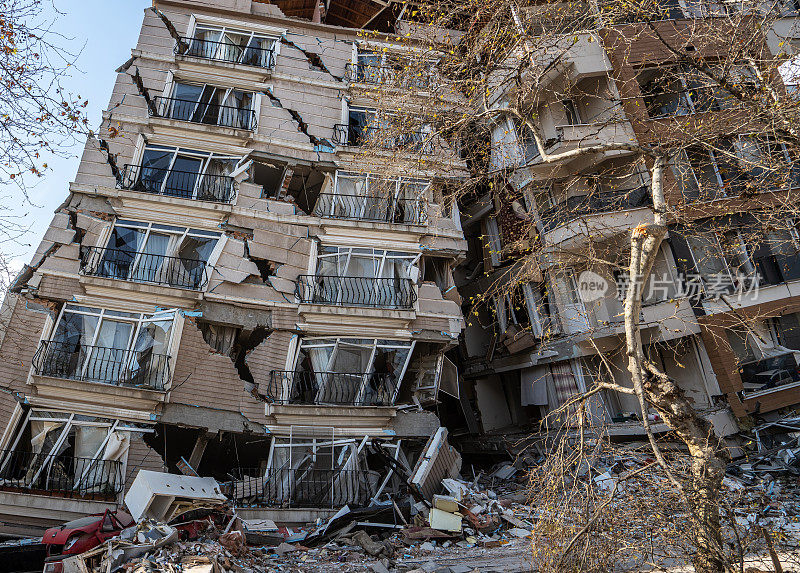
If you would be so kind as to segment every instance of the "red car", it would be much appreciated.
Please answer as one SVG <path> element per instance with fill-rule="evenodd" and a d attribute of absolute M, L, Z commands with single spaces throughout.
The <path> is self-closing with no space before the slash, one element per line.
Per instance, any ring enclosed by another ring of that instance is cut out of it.
<path fill-rule="evenodd" d="M 96 514 L 80 518 L 62 525 L 48 529 L 43 536 L 42 542 L 46 548 L 46 557 L 44 569 L 44 573 L 61 573 L 63 567 L 62 560 L 66 557 L 83 553 L 92 549 L 103 543 L 108 539 L 115 537 L 124 529 L 134 524 L 133 517 L 121 510 L 107 510 L 102 514 Z"/>

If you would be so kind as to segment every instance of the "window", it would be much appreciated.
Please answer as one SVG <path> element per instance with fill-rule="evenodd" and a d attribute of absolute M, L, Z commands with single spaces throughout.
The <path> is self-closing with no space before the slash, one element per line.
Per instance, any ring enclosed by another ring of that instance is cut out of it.
<path fill-rule="evenodd" d="M 785 145 L 768 136 L 739 136 L 737 142 L 737 154 L 742 172 L 746 174 L 753 190 L 795 187 L 800 186 L 800 171 L 796 167 Z"/>
<path fill-rule="evenodd" d="M 321 194 L 315 207 L 315 214 L 322 217 L 378 221 L 395 223 L 420 224 L 427 221 L 427 199 L 430 180 L 401 177 L 387 177 L 369 173 L 357 173 L 338 171 L 335 178 L 334 190 L 333 194 Z"/>
<path fill-rule="evenodd" d="M 561 327 L 558 316 L 557 306 L 551 302 L 551 297 L 548 291 L 547 283 L 542 283 L 538 285 L 531 283 L 523 285 L 523 290 L 527 307 L 527 313 L 532 319 L 531 324 L 534 335 L 544 338 L 561 332 Z"/>
<path fill-rule="evenodd" d="M 739 164 L 737 156 L 738 150 L 732 141 L 727 139 L 718 141 L 711 150 L 696 145 L 680 151 L 672 160 L 670 165 L 672 172 L 676 179 L 687 202 L 708 201 L 739 194 L 745 189 L 746 179 Z"/>
<path fill-rule="evenodd" d="M 540 157 L 540 153 L 539 148 L 534 138 L 533 133 L 527 124 L 522 123 L 516 130 L 517 138 L 522 153 L 524 164 L 531 163 Z"/>
<path fill-rule="evenodd" d="M 493 297 L 497 322 L 500 334 L 506 333 L 511 325 L 515 325 L 525 328 L 531 325 L 525 291 L 520 285 L 507 293 L 497 295 Z"/>
<path fill-rule="evenodd" d="M 0 457 L 0 487 L 23 488 L 86 496 L 96 495 L 114 497 L 121 492 L 124 485 L 123 463 L 127 454 L 131 432 L 152 431 L 128 422 L 60 412 L 32 409 L 26 413 L 12 439 L 11 448 Z"/>
<path fill-rule="evenodd" d="M 275 64 L 274 56 L 277 43 L 277 38 L 257 34 L 247 31 L 207 25 L 198 24 L 192 37 L 188 39 L 189 46 L 186 55 L 209 59 L 265 68 L 272 68 Z"/>
<path fill-rule="evenodd" d="M 499 266 L 502 261 L 502 252 L 503 248 L 501 230 L 499 225 L 494 217 L 488 217 L 485 222 L 485 226 L 484 248 L 487 250 L 492 266 Z"/>
<path fill-rule="evenodd" d="M 147 282 L 185 288 L 198 289 L 204 287 L 208 279 L 208 261 L 220 238 L 220 233 L 166 225 L 125 220 L 117 220 L 105 248 L 88 249 L 84 256 L 84 273 L 137 282 Z"/>
<path fill-rule="evenodd" d="M 387 149 L 393 149 L 402 148 L 410 151 L 428 153 L 432 150 L 430 136 L 432 131 L 430 125 L 416 118 L 402 118 L 392 113 L 379 112 L 371 108 L 349 107 L 347 114 L 348 124 L 335 126 L 334 142 L 340 145 L 358 146 L 370 144 Z"/>
<path fill-rule="evenodd" d="M 211 85 L 174 82 L 169 98 L 156 98 L 156 107 L 158 116 L 170 119 L 249 130 L 254 130 L 256 126 L 257 97 L 254 93 Z"/>
<path fill-rule="evenodd" d="M 62 311 L 49 340 L 42 344 L 35 359 L 36 373 L 46 376 L 61 378 L 84 380 L 116 385 L 148 388 L 163 391 L 169 380 L 169 358 L 175 310 L 162 311 L 151 315 L 125 312 L 67 304 Z"/>
<path fill-rule="evenodd" d="M 568 125 L 579 125 L 582 123 L 578 108 L 574 101 L 570 99 L 562 101 L 564 108 L 566 120 Z"/>
<path fill-rule="evenodd" d="M 728 92 L 719 87 L 709 78 L 693 70 L 676 66 L 663 66 L 656 69 L 645 69 L 639 72 L 637 77 L 649 117 L 654 118 L 676 115 L 685 115 L 710 111 L 716 111 L 732 107 L 736 103 Z"/>
<path fill-rule="evenodd" d="M 400 87 L 422 89 L 431 86 L 434 78 L 435 61 L 418 61 L 414 55 L 410 57 L 400 53 L 392 52 L 382 49 L 361 49 L 357 51 L 355 64 L 349 67 L 349 79 L 354 82 L 374 84 L 388 84 Z"/>
<path fill-rule="evenodd" d="M 306 277 L 307 281 L 301 283 L 300 295 L 303 302 L 310 302 L 318 304 L 340 304 L 358 306 L 397 308 L 413 308 L 416 297 L 412 282 L 420 274 L 416 264 L 420 256 L 414 254 L 367 248 L 339 247 L 322 247 L 318 256 L 316 273 L 314 277 Z"/>
<path fill-rule="evenodd" d="M 231 202 L 235 193 L 234 180 L 231 175 L 241 161 L 241 157 L 159 145 L 147 145 L 144 149 L 139 165 L 126 165 L 122 184 L 123 188 L 137 191 L 203 201 Z"/>
<path fill-rule="evenodd" d="M 295 365 L 295 373 L 308 373 L 312 375 L 299 377 L 306 383 L 304 387 L 293 386 L 292 393 L 303 395 L 303 401 L 310 403 L 328 403 L 366 405 L 391 403 L 394 399 L 409 363 L 414 343 L 408 341 L 342 338 L 309 338 L 301 341 Z"/>

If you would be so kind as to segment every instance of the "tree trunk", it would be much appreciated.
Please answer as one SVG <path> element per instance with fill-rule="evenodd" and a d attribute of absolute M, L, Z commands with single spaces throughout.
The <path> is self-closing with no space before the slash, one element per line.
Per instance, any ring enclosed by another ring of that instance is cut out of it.
<path fill-rule="evenodd" d="M 652 186 L 654 213 L 654 223 L 635 228 L 631 237 L 631 258 L 629 272 L 629 283 L 625 301 L 625 327 L 628 368 L 640 406 L 642 420 L 657 459 L 684 497 L 697 540 L 697 554 L 694 560 L 694 568 L 701 573 L 718 573 L 724 571 L 718 500 L 726 464 L 725 451 L 709 423 L 698 414 L 674 380 L 659 370 L 644 357 L 641 335 L 642 288 L 651 271 L 661 244 L 667 232 L 666 206 L 663 190 L 663 173 L 667 158 L 660 156 L 655 159 L 652 175 Z M 688 447 L 692 461 L 692 476 L 687 488 L 680 483 L 668 468 L 655 443 L 647 416 L 649 403 Z"/>

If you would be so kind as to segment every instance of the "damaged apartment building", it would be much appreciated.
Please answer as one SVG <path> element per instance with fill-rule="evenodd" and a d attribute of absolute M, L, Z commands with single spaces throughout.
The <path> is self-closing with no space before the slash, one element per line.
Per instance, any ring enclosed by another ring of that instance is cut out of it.
<path fill-rule="evenodd" d="M 350 86 L 371 79 L 359 69 L 362 55 L 402 49 L 381 40 L 365 41 L 345 6 L 331 5 L 326 18 L 289 19 L 277 5 L 251 0 L 159 0 L 146 10 L 138 42 L 118 74 L 98 135 L 88 139 L 78 172 L 32 260 L 16 279 L 3 303 L 0 471 L 0 532 L 22 534 L 118 505 L 138 469 L 211 476 L 228 485 L 241 514 L 271 508 L 271 518 L 298 523 L 344 506 L 366 504 L 411 477 L 423 491 L 428 480 L 458 472 L 460 461 L 433 411 L 439 389 L 458 395 L 455 367 L 443 354 L 457 345 L 463 322 L 451 271 L 466 253 L 458 208 L 443 204 L 438 159 L 452 152 L 436 140 L 426 143 L 424 169 L 414 159 L 420 147 L 392 150 L 392 169 L 376 170 L 361 150 L 371 103 L 359 100 Z"/>
<path fill-rule="evenodd" d="M 673 156 L 666 173 L 665 192 L 670 206 L 689 205 L 680 224 L 672 224 L 644 290 L 642 334 L 647 356 L 675 380 L 722 437 L 738 432 L 737 419 L 750 415 L 770 416 L 798 404 L 800 244 L 796 220 L 772 227 L 753 243 L 760 210 L 792 195 L 800 179 L 784 146 L 747 128 L 724 90 L 703 86 L 695 74 L 674 64 L 672 53 L 641 25 L 627 24 L 610 29 L 579 33 L 536 54 L 542 70 L 535 112 L 548 155 L 601 144 L 680 144 L 685 148 Z M 544 161 L 528 127 L 499 115 L 491 126 L 491 169 L 501 172 L 491 189 L 467 197 L 461 206 L 468 256 L 455 274 L 467 321 L 458 352 L 463 386 L 480 417 L 481 431 L 496 435 L 498 444 L 507 443 L 509 428 L 532 427 L 579 392 L 590 390 L 598 377 L 613 376 L 616 383 L 630 387 L 625 346 L 623 303 L 632 229 L 653 221 L 649 166 L 633 151 L 617 149 L 570 157 L 554 164 Z M 614 439 L 631 439 L 644 434 L 635 397 L 604 390 L 589 402 L 591 414 Z M 725 21 L 700 12 L 697 3 L 660 2 L 666 11 L 655 25 L 664 37 L 699 26 L 722 26 Z M 799 34 L 796 6 L 778 4 L 782 16 L 764 41 L 773 54 L 796 42 L 775 40 Z M 719 134 L 717 155 L 699 146 L 683 146 L 692 125 L 713 125 Z M 580 284 L 587 271 L 610 288 L 587 298 Z M 698 46 L 708 61 L 724 60 L 727 46 Z M 497 89 L 491 103 L 500 109 L 517 94 Z M 759 288 L 740 298 L 736 287 L 753 283 L 757 274 Z M 493 442 L 484 437 L 463 446 L 478 452 Z M 486 292 L 497 294 L 475 306 L 466 303 Z M 475 421 L 464 420 L 459 433 L 475 432 Z M 656 433 L 669 431 L 653 416 Z"/>

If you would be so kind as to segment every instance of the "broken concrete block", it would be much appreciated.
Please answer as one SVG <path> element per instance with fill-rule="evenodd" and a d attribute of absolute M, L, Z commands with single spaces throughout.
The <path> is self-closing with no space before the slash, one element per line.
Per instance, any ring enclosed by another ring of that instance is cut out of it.
<path fill-rule="evenodd" d="M 456 513 L 459 509 L 458 502 L 455 498 L 451 496 L 439 495 L 434 495 L 433 499 L 434 507 L 443 511 L 451 513 Z"/>
<path fill-rule="evenodd" d="M 517 538 L 527 537 L 531 535 L 531 531 L 525 529 L 519 528 L 513 528 L 507 531 L 509 534 Z"/>
<path fill-rule="evenodd" d="M 428 518 L 431 528 L 442 531 L 455 532 L 461 532 L 462 528 L 462 515 L 459 513 L 451 513 L 435 508 L 431 508 Z"/>
<path fill-rule="evenodd" d="M 451 478 L 447 478 L 442 480 L 442 484 L 445 488 L 457 501 L 461 501 L 466 494 L 468 490 L 467 486 Z"/>

